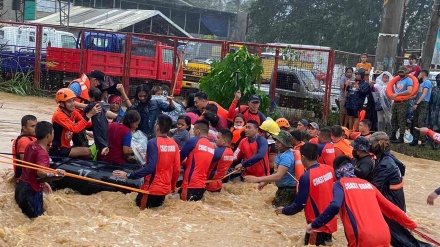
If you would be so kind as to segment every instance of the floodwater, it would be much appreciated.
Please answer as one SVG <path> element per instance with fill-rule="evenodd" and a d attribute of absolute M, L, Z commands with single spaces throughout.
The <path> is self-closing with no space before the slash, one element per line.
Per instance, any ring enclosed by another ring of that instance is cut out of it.
<path fill-rule="evenodd" d="M 270 204 L 276 189 L 271 184 L 262 191 L 258 191 L 255 185 L 238 182 L 224 185 L 222 193 L 206 193 L 203 202 L 184 202 L 172 196 L 166 199 L 164 206 L 157 209 L 140 211 L 134 203 L 135 193 L 127 194 L 104 192 L 89 196 L 80 195 L 69 189 L 54 192 L 44 197 L 45 215 L 32 221 L 23 215 L 14 200 L 14 187 L 10 166 L 3 164 L 0 170 L 0 246 L 218 246 L 303 246 L 303 237 L 306 224 L 303 212 L 293 216 L 276 216 Z M 419 225 L 424 227 L 423 232 L 438 240 L 440 239 L 440 198 L 433 207 L 426 205 L 426 196 L 440 185 L 438 177 L 440 163 L 398 155 L 407 166 L 405 190 L 408 213 Z M 50 121 L 52 112 L 57 108 L 54 101 L 50 99 L 18 96 L 0 93 L 0 152 L 10 152 L 11 140 L 19 134 L 21 116 L 34 113 L 40 120 Z M 334 236 L 334 246 L 347 246 L 340 221 L 338 231 Z"/>

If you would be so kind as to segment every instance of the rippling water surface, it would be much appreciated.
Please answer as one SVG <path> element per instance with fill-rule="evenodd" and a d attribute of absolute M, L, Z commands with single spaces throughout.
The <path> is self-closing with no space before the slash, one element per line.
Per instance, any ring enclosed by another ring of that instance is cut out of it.
<path fill-rule="evenodd" d="M 305 218 L 302 212 L 294 216 L 276 216 L 270 203 L 276 190 L 274 186 L 269 185 L 262 191 L 257 191 L 255 185 L 238 182 L 225 185 L 221 193 L 206 193 L 203 202 L 183 202 L 174 196 L 167 197 L 164 206 L 157 209 L 140 211 L 134 202 L 135 193 L 127 194 L 104 192 L 89 196 L 80 195 L 71 190 L 61 190 L 45 196 L 44 206 L 45 215 L 32 221 L 23 215 L 14 200 L 14 183 L 12 179 L 12 171 L 8 165 L 2 164 L 0 160 L 0 187 L 0 246 L 214 246 L 302 246 L 305 226 Z M 440 163 L 397 155 L 407 166 L 405 189 L 408 215 L 425 228 L 424 232 L 440 241 L 440 198 L 436 205 L 432 207 L 426 205 L 426 196 L 440 185 Z M 21 117 L 26 114 L 34 114 L 41 120 L 49 121 L 56 106 L 53 100 L 44 98 L 24 97 L 0 93 L 0 148 L 0 152 L 10 152 L 11 142 L 19 133 Z M 335 236 L 334 246 L 347 246 L 341 223 Z"/>

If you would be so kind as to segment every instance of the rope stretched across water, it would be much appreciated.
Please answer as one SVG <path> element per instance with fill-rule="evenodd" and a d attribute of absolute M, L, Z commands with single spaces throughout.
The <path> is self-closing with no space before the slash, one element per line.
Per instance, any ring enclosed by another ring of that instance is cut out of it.
<path fill-rule="evenodd" d="M 122 185 L 112 183 L 99 180 L 74 174 L 66 172 L 64 176 L 75 178 L 82 180 L 93 182 L 115 187 L 140 193 L 145 194 L 149 194 L 149 191 L 147 191 Z M 57 174 L 58 172 L 57 170 L 29 162 L 9 157 L 4 155 L 0 155 L 1 158 L 4 158 L 12 160 L 18 162 L 15 164 L 11 162 L 1 161 L 0 162 L 1 163 L 18 166 L 22 167 L 36 170 L 40 170 Z"/>
<path fill-rule="evenodd" d="M 437 245 L 435 246 L 440 246 L 440 243 L 437 241 L 433 239 L 427 235 L 423 233 L 416 229 L 413 229 L 415 230 L 411 230 L 422 238 L 429 242 L 432 242 L 430 243 Z"/>

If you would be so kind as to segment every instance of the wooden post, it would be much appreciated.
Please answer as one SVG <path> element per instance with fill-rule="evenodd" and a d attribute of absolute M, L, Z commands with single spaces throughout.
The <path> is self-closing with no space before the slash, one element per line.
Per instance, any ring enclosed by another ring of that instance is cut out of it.
<path fill-rule="evenodd" d="M 432 11 L 431 16 L 430 23 L 426 37 L 425 45 L 424 45 L 422 53 L 421 64 L 420 64 L 423 69 L 429 69 L 431 66 L 431 64 L 435 47 L 436 39 L 440 24 L 440 0 L 435 0 Z"/>

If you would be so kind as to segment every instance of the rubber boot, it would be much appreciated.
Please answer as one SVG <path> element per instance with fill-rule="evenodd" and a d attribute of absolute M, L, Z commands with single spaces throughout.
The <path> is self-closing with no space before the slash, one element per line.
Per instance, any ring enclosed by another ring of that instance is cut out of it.
<path fill-rule="evenodd" d="M 399 138 L 390 142 L 394 143 L 399 144 L 401 143 L 404 143 L 404 137 L 401 133 L 399 137 Z"/>
<path fill-rule="evenodd" d="M 409 145 L 412 146 L 417 146 L 418 144 L 418 139 L 414 138 L 413 137 L 412 143 L 411 141 Z"/>
<path fill-rule="evenodd" d="M 390 137 L 390 141 L 392 142 L 397 140 L 396 137 L 396 132 L 392 132 Z"/>

